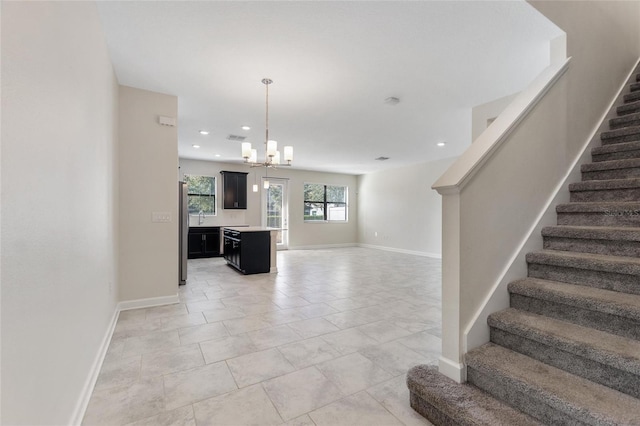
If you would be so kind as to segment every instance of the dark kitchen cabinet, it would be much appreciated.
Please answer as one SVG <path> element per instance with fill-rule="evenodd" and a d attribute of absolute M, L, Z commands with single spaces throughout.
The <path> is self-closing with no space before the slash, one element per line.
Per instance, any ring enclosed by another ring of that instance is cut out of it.
<path fill-rule="evenodd" d="M 266 273 L 270 272 L 270 231 L 258 231 L 242 232 L 230 229 L 224 229 L 224 257 L 228 264 L 232 266 L 244 274 Z"/>
<path fill-rule="evenodd" d="M 220 256 L 220 227 L 189 227 L 188 244 L 188 259 L 205 258 Z"/>
<path fill-rule="evenodd" d="M 223 209 L 247 209 L 247 173 L 241 172 L 221 171 L 223 178 Z"/>

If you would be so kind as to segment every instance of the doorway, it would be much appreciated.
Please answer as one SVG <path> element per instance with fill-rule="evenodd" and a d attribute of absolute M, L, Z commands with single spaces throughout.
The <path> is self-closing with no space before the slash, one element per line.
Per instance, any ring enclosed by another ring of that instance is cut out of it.
<path fill-rule="evenodd" d="M 279 178 L 268 178 L 269 185 L 268 189 L 263 189 L 262 194 L 262 224 L 267 227 L 279 229 L 277 236 L 277 250 L 283 250 L 288 248 L 288 180 Z"/>

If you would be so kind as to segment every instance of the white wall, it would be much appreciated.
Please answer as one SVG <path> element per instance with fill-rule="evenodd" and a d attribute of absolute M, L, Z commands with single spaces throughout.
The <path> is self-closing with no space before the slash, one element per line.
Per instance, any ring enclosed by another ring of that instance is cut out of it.
<path fill-rule="evenodd" d="M 431 187 L 437 178 L 451 165 L 455 158 L 446 159 L 358 176 L 358 240 L 359 244 L 407 252 L 435 257 L 440 257 L 442 253 L 441 248 L 442 223 L 441 198 Z"/>
<path fill-rule="evenodd" d="M 472 108 L 471 115 L 471 122 L 472 136 L 471 140 L 475 141 L 481 133 L 487 129 L 488 125 L 487 123 L 489 119 L 494 119 L 517 97 L 518 93 L 517 93 L 482 104 L 478 105 Z"/>
<path fill-rule="evenodd" d="M 2 132 L 1 179 L 2 185 L 1 252 L 2 410 L 0 424 L 68 424 L 78 417 L 78 403 L 114 312 L 117 299 L 117 267 L 115 254 L 117 243 L 117 84 L 108 55 L 95 4 L 70 2 L 2 2 Z"/>
<path fill-rule="evenodd" d="M 358 202 L 356 194 L 357 190 L 357 176 L 350 175 L 316 172 L 285 168 L 269 169 L 269 177 L 277 177 L 289 179 L 289 245 L 291 249 L 328 246 L 353 245 L 357 243 L 357 228 Z M 264 169 L 257 168 L 252 169 L 242 164 L 227 163 L 180 159 L 180 167 L 181 179 L 184 174 L 200 174 L 217 177 L 218 216 L 212 217 L 207 217 L 203 226 L 218 226 L 246 224 L 253 226 L 261 226 L 261 179 L 264 175 Z M 315 183 L 343 185 L 348 187 L 349 195 L 348 214 L 350 219 L 345 223 L 304 223 L 303 187 L 305 183 Z M 247 211 L 237 210 L 224 210 L 221 205 L 222 193 L 220 170 L 250 172 L 247 178 L 248 194 L 247 200 L 248 206 Z M 256 193 L 252 193 L 253 178 L 257 179 L 260 191 Z M 197 225 L 197 217 L 191 220 L 191 225 Z"/>
<path fill-rule="evenodd" d="M 159 125 L 158 116 L 177 117 L 177 97 L 124 86 L 120 86 L 119 99 L 119 173 L 120 185 L 119 218 L 120 222 L 119 237 L 119 267 L 120 301 L 176 296 L 178 287 L 178 177 L 177 128 Z M 152 212 L 167 212 L 171 214 L 171 221 L 166 223 L 152 223 Z"/>

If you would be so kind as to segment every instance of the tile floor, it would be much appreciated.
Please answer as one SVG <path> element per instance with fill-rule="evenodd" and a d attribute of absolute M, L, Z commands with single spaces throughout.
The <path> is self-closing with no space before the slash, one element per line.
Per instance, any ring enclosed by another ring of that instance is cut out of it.
<path fill-rule="evenodd" d="M 278 252 L 279 273 L 244 276 L 227 266 L 222 258 L 189 260 L 189 281 L 179 289 L 181 304 L 121 312 L 107 355 L 84 418 L 84 425 L 332 425 L 429 425 L 409 407 L 405 376 L 411 366 L 421 363 L 435 363 L 440 353 L 441 305 L 440 287 L 441 265 L 440 260 L 363 248 Z"/>

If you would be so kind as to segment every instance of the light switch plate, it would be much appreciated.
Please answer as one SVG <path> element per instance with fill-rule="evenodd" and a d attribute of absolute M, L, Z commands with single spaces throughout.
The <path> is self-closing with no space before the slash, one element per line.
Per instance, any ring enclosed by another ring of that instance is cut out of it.
<path fill-rule="evenodd" d="M 171 213 L 169 212 L 152 212 L 152 222 L 157 223 L 164 223 L 171 222 Z"/>

